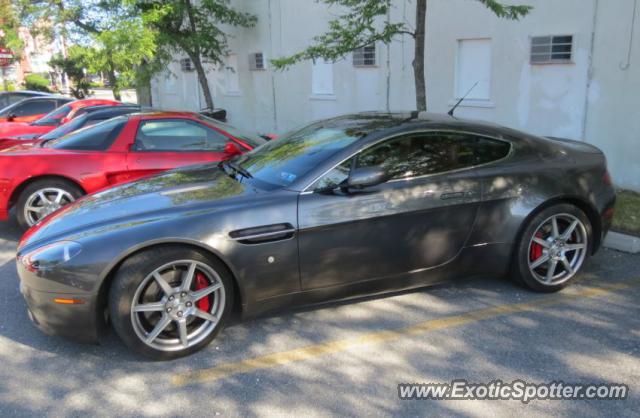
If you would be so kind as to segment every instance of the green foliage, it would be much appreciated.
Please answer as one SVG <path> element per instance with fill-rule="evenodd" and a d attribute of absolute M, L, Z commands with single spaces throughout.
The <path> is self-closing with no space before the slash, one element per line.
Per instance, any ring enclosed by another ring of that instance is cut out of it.
<path fill-rule="evenodd" d="M 11 92 L 16 90 L 16 85 L 11 82 L 7 82 L 6 85 L 6 90 L 5 89 L 4 83 L 0 83 L 0 91 L 7 91 Z"/>
<path fill-rule="evenodd" d="M 14 52 L 16 59 L 18 59 L 23 45 L 18 33 L 18 31 L 20 24 L 15 7 L 10 0 L 0 0 L 0 47 L 10 48 Z"/>
<path fill-rule="evenodd" d="M 329 61 L 336 61 L 355 49 L 377 42 L 390 43 L 396 35 L 407 34 L 415 38 L 415 31 L 405 22 L 390 22 L 385 20 L 391 5 L 391 0 L 321 0 L 329 6 L 338 6 L 346 11 L 329 22 L 329 28 L 327 32 L 321 35 L 314 37 L 311 45 L 302 51 L 290 56 L 278 58 L 271 61 L 275 68 L 284 69 L 298 62 L 322 58 Z M 476 0 L 488 7 L 497 17 L 516 20 L 528 14 L 532 8 L 528 6 L 516 5 L 505 5 L 496 0 Z"/>
<path fill-rule="evenodd" d="M 89 73 L 103 72 L 107 75 L 115 97 L 119 99 L 120 89 L 134 85 L 139 78 L 149 77 L 148 73 L 137 71 L 139 67 L 146 62 L 153 60 L 156 54 L 155 31 L 146 26 L 130 1 L 108 0 L 20 0 L 23 22 L 50 21 L 53 25 L 46 26 L 76 44 L 69 49 L 68 63 L 58 61 L 56 66 L 64 70 L 75 83 L 78 96 L 86 93 L 90 85 L 78 71 L 85 67 Z M 82 57 L 78 63 L 78 56 L 73 56 L 72 48 L 82 49 Z M 42 33 L 53 37 L 54 31 Z"/>
<path fill-rule="evenodd" d="M 214 108 L 213 101 L 202 62 L 203 57 L 216 64 L 222 64 L 224 56 L 228 54 L 228 45 L 226 33 L 218 25 L 228 25 L 246 27 L 254 26 L 256 22 L 256 17 L 250 14 L 239 11 L 231 7 L 229 0 L 128 0 L 142 16 L 144 24 L 153 30 L 155 34 L 155 40 L 158 46 L 154 59 L 146 62 L 145 70 L 148 75 L 166 67 L 171 58 L 171 53 L 186 54 L 194 64 L 208 108 Z"/>
<path fill-rule="evenodd" d="M 335 61 L 355 49 L 380 41 L 384 43 L 390 43 L 394 36 L 406 30 L 404 22 L 380 24 L 380 18 L 386 16 L 391 6 L 389 0 L 382 1 L 378 0 L 323 0 L 330 6 L 340 6 L 348 8 L 346 13 L 329 22 L 329 30 L 324 34 L 314 37 L 312 45 L 300 52 L 287 57 L 278 58 L 271 61 L 275 68 L 282 69 L 301 61 L 322 58 L 329 61 Z"/>
<path fill-rule="evenodd" d="M 66 73 L 69 78 L 73 83 L 74 86 L 70 89 L 73 96 L 79 99 L 83 98 L 89 95 L 89 90 L 90 86 L 85 74 L 85 70 L 88 66 L 91 58 L 90 48 L 74 45 L 68 49 L 66 59 L 60 53 L 53 57 L 48 64 L 59 71 Z"/>
<path fill-rule="evenodd" d="M 193 59 L 196 55 L 206 58 L 216 63 L 220 63 L 227 52 L 227 36 L 219 26 L 223 24 L 236 26 L 249 27 L 254 26 L 256 22 L 256 17 L 250 14 L 238 11 L 231 7 L 229 0 L 202 0 L 198 2 L 187 0 L 142 0 L 133 2 L 142 15 L 144 22 L 156 30 L 158 44 L 179 53 L 185 53 Z"/>
<path fill-rule="evenodd" d="M 29 90 L 48 92 L 50 92 L 49 85 L 50 87 L 50 80 L 43 76 L 39 74 L 29 74 L 25 76 L 24 84 L 26 89 Z"/>

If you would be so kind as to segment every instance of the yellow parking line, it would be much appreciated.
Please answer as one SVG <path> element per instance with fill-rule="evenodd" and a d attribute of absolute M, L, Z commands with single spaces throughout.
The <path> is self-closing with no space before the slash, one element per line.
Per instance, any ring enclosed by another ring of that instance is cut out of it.
<path fill-rule="evenodd" d="M 640 284 L 640 277 L 623 283 L 611 284 L 598 287 L 590 287 L 571 292 L 542 297 L 530 302 L 503 305 L 468 312 L 463 314 L 430 320 L 396 330 L 374 332 L 361 334 L 353 338 L 326 342 L 287 351 L 280 352 L 201 370 L 183 373 L 174 376 L 172 381 L 175 386 L 182 386 L 216 380 L 234 375 L 277 366 L 344 351 L 366 345 L 378 344 L 394 340 L 402 337 L 414 335 L 460 326 L 487 319 L 504 315 L 538 310 L 543 307 L 562 303 L 570 300 L 599 297 L 620 290 L 629 288 Z"/>

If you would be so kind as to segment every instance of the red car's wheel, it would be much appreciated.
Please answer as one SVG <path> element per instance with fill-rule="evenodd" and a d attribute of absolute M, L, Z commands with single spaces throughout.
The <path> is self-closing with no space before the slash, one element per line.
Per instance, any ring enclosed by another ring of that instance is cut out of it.
<path fill-rule="evenodd" d="M 45 180 L 36 181 L 27 186 L 20 195 L 16 204 L 16 214 L 18 223 L 22 228 L 26 229 L 41 221 L 46 216 L 56 211 L 67 204 L 71 203 L 84 194 L 82 190 L 73 183 L 60 179 L 43 179 Z"/>

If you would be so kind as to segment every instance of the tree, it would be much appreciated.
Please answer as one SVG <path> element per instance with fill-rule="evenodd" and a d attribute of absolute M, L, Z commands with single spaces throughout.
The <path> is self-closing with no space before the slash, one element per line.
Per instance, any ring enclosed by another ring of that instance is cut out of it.
<path fill-rule="evenodd" d="M 222 24 L 245 27 L 253 27 L 256 22 L 256 17 L 250 14 L 238 11 L 230 6 L 229 0 L 142 0 L 133 2 L 142 13 L 143 20 L 156 30 L 158 49 L 165 47 L 173 52 L 186 54 L 193 64 L 197 73 L 198 79 L 204 95 L 207 107 L 213 109 L 214 105 L 202 59 L 207 59 L 216 64 L 222 64 L 228 48 L 226 33 L 218 27 Z"/>
<path fill-rule="evenodd" d="M 0 48 L 6 48 L 11 49 L 14 54 L 14 59 L 19 58 L 19 54 L 22 47 L 22 42 L 19 36 L 19 21 L 17 17 L 15 9 L 10 0 L 0 0 Z M 5 69 L 3 66 L 2 71 L 3 84 L 4 90 L 8 90 L 8 82 L 5 75 Z"/>
<path fill-rule="evenodd" d="M 37 21 L 50 20 L 53 24 L 53 30 L 43 34 L 53 37 L 56 33 L 61 36 L 65 45 L 61 59 L 57 64 L 64 66 L 64 60 L 71 60 L 65 64 L 71 68 L 78 62 L 77 57 L 68 57 L 66 40 L 71 39 L 78 45 L 85 48 L 83 62 L 89 72 L 105 72 L 116 100 L 121 100 L 121 88 L 131 86 L 136 81 L 136 68 L 146 61 L 152 60 L 156 53 L 155 34 L 144 25 L 143 21 L 130 1 L 105 0 L 20 0 L 23 21 L 27 24 Z M 80 79 L 76 73 L 75 78 Z"/>
<path fill-rule="evenodd" d="M 427 6 L 427 0 L 416 0 L 416 16 L 415 29 L 411 28 L 406 22 L 391 22 L 387 18 L 391 8 L 391 0 L 321 0 L 328 5 L 344 7 L 345 12 L 329 22 L 329 28 L 327 32 L 313 38 L 313 44 L 302 51 L 287 57 L 271 60 L 276 69 L 284 69 L 300 61 L 322 58 L 329 61 L 334 61 L 359 48 L 378 42 L 389 44 L 397 35 L 410 35 L 415 41 L 415 45 L 413 65 L 415 85 L 417 110 L 424 112 L 427 108 L 426 87 L 424 61 L 425 55 L 425 41 Z M 476 0 L 484 5 L 498 17 L 513 20 L 517 20 L 527 15 L 532 8 L 525 5 L 505 5 L 496 0 Z"/>
<path fill-rule="evenodd" d="M 66 73 L 73 83 L 74 87 L 70 88 L 71 93 L 75 98 L 82 99 L 89 95 L 89 91 L 90 83 L 87 79 L 85 71 L 88 65 L 90 53 L 90 48 L 74 45 L 68 49 L 66 57 L 59 53 L 54 56 L 49 63 L 50 66 L 62 72 Z"/>

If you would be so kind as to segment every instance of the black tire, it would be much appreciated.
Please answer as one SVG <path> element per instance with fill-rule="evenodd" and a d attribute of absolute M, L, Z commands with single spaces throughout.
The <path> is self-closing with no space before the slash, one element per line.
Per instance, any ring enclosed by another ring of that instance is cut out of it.
<path fill-rule="evenodd" d="M 570 204 L 557 204 L 544 209 L 529 220 L 519 238 L 519 241 L 516 246 L 512 263 L 512 277 L 517 281 L 532 290 L 543 293 L 549 293 L 556 292 L 564 288 L 574 281 L 575 278 L 584 267 L 589 257 L 592 253 L 593 243 L 593 232 L 591 224 L 588 218 L 582 210 L 575 206 Z M 532 240 L 542 223 L 554 216 L 563 214 L 568 214 L 578 219 L 584 226 L 586 233 L 586 247 L 582 261 L 573 275 L 565 281 L 555 284 L 546 284 L 540 281 L 529 268 L 531 253 L 530 245 Z"/>
<path fill-rule="evenodd" d="M 67 180 L 56 178 L 49 178 L 35 181 L 25 187 L 19 195 L 15 205 L 16 219 L 19 226 L 24 230 L 28 229 L 32 226 L 26 217 L 24 211 L 26 205 L 30 197 L 31 196 L 41 190 L 54 188 L 63 190 L 68 193 L 76 200 L 84 195 L 84 191 L 75 184 Z"/>
<path fill-rule="evenodd" d="M 128 258 L 119 268 L 112 284 L 109 295 L 109 310 L 111 322 L 117 334 L 126 345 L 137 353 L 153 360 L 161 361 L 170 360 L 190 355 L 200 350 L 209 344 L 223 328 L 233 308 L 234 296 L 233 278 L 226 266 L 218 259 L 194 248 L 175 246 L 162 246 L 149 249 Z M 177 260 L 193 260 L 203 263 L 216 272 L 223 285 L 225 296 L 225 304 L 223 312 L 215 328 L 205 339 L 190 347 L 176 351 L 163 351 L 152 347 L 143 342 L 136 332 L 133 325 L 131 311 L 134 296 L 137 289 L 146 277 L 157 269 L 166 264 Z"/>

